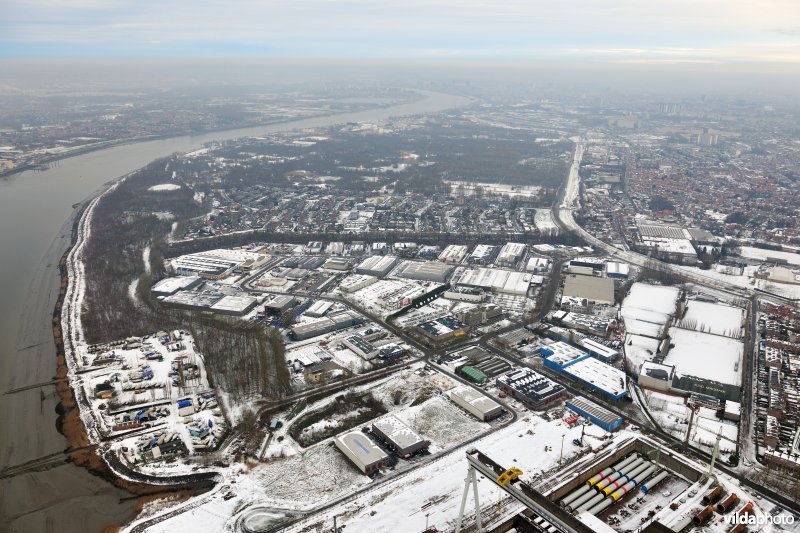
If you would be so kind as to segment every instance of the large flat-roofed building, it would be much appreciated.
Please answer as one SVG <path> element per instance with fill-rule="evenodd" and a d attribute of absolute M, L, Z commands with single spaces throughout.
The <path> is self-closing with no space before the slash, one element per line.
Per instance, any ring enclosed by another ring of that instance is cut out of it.
<path fill-rule="evenodd" d="M 172 295 L 182 290 L 191 290 L 201 285 L 204 281 L 198 276 L 181 276 L 177 277 L 170 277 L 161 280 L 151 287 L 151 294 L 156 297 L 164 297 Z"/>
<path fill-rule="evenodd" d="M 381 278 L 386 276 L 397 264 L 398 260 L 397 257 L 391 256 L 384 256 L 376 255 L 364 259 L 356 268 L 356 273 L 373 276 Z"/>
<path fill-rule="evenodd" d="M 279 295 L 265 305 L 265 311 L 274 314 L 281 314 L 294 306 L 297 302 L 294 296 L 287 295 Z"/>
<path fill-rule="evenodd" d="M 498 403 L 477 391 L 471 387 L 467 386 L 460 386 L 450 391 L 449 395 L 452 401 L 480 420 L 486 421 L 499 417 L 503 412 L 503 408 Z"/>
<path fill-rule="evenodd" d="M 179 275 L 198 275 L 210 279 L 219 279 L 223 278 L 238 268 L 244 271 L 248 271 L 259 267 L 265 264 L 269 256 L 259 253 L 245 250 L 233 249 L 218 249 L 184 255 L 171 260 L 172 268 Z"/>
<path fill-rule="evenodd" d="M 291 331 L 291 336 L 296 340 L 303 340 L 334 331 L 363 323 L 364 319 L 359 315 L 350 311 L 344 311 L 339 313 L 334 314 L 309 322 L 292 326 Z"/>
<path fill-rule="evenodd" d="M 606 265 L 606 276 L 610 278 L 627 279 L 629 275 L 630 271 L 629 265 L 627 263 L 615 262 L 608 262 Z"/>
<path fill-rule="evenodd" d="M 485 265 L 491 263 L 496 256 L 499 250 L 499 246 L 480 244 L 475 246 L 473 251 L 468 258 L 468 262 L 472 264 Z"/>
<path fill-rule="evenodd" d="M 340 290 L 345 293 L 352 293 L 371 285 L 378 281 L 377 277 L 369 275 L 360 274 L 357 274 L 346 277 L 339 285 Z"/>
<path fill-rule="evenodd" d="M 499 293 L 518 295 L 526 295 L 531 281 L 531 274 L 513 271 L 489 268 L 480 268 L 468 270 L 459 278 L 458 283 L 465 286 L 481 288 Z"/>
<path fill-rule="evenodd" d="M 466 336 L 469 328 L 455 317 L 451 315 L 448 315 L 421 323 L 415 327 L 431 345 L 441 345 L 455 338 Z"/>
<path fill-rule="evenodd" d="M 531 408 L 538 409 L 560 398 L 564 392 L 564 387 L 550 380 L 544 376 L 528 368 L 522 368 L 518 370 L 497 378 L 496 383 L 499 389 Z"/>
<path fill-rule="evenodd" d="M 482 289 L 475 287 L 456 286 L 448 289 L 442 293 L 442 297 L 449 299 L 477 303 L 482 301 L 484 297 L 484 294 Z"/>
<path fill-rule="evenodd" d="M 578 414 L 590 420 L 607 431 L 612 432 L 620 428 L 624 422 L 623 418 L 604 408 L 597 404 L 579 396 L 577 396 L 565 402 L 567 407 Z"/>
<path fill-rule="evenodd" d="M 576 347 L 561 341 L 556 342 L 540 347 L 540 353 L 545 359 L 545 366 L 557 369 L 577 361 L 581 359 L 589 357 L 589 353 L 584 349 Z"/>
<path fill-rule="evenodd" d="M 334 439 L 334 443 L 339 450 L 354 463 L 359 470 L 366 474 L 373 473 L 382 467 L 388 457 L 386 453 L 382 450 L 365 435 L 360 431 L 355 430 L 344 434 Z"/>
<path fill-rule="evenodd" d="M 638 378 L 638 386 L 658 391 L 665 392 L 670 390 L 674 376 L 674 366 L 659 364 L 651 361 L 647 361 L 642 364 Z"/>
<path fill-rule="evenodd" d="M 619 356 L 619 352 L 617 350 L 588 338 L 580 340 L 580 344 L 589 352 L 589 354 L 599 359 L 604 362 L 612 362 Z"/>
<path fill-rule="evenodd" d="M 512 267 L 517 265 L 524 257 L 527 251 L 527 247 L 525 244 L 517 243 L 508 243 L 503 246 L 499 253 L 495 262 L 498 265 Z"/>
<path fill-rule="evenodd" d="M 221 314 L 238 315 L 242 315 L 250 311 L 255 306 L 257 302 L 256 298 L 246 295 L 226 295 L 221 299 L 210 307 L 211 310 Z"/>
<path fill-rule="evenodd" d="M 582 383 L 591 390 L 595 390 L 615 400 L 619 400 L 627 395 L 626 380 L 625 373 L 618 369 L 602 362 L 592 357 L 588 357 L 562 367 L 561 371 L 570 377 Z"/>
<path fill-rule="evenodd" d="M 384 442 L 396 453 L 402 457 L 408 457 L 420 450 L 427 448 L 429 442 L 424 439 L 394 416 L 389 416 L 375 422 L 372 426 L 372 433 Z"/>
<path fill-rule="evenodd" d="M 586 307 L 596 304 L 612 305 L 614 302 L 614 284 L 613 279 L 594 276 L 570 274 L 566 276 L 563 292 L 563 298 L 572 298 L 586 301 Z"/>
<path fill-rule="evenodd" d="M 445 263 L 458 264 L 466 257 L 468 248 L 464 245 L 448 245 L 439 256 L 439 260 Z"/>
<path fill-rule="evenodd" d="M 445 283 L 452 272 L 454 267 L 450 265 L 432 261 L 425 262 L 417 261 L 404 261 L 397 270 L 394 275 L 401 278 L 440 283 Z"/>

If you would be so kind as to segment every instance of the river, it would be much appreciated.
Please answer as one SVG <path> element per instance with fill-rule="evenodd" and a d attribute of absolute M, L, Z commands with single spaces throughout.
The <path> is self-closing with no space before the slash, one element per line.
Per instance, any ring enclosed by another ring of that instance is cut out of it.
<path fill-rule="evenodd" d="M 337 123 L 377 121 L 391 117 L 436 112 L 467 104 L 468 98 L 424 91 L 424 98 L 416 102 L 365 111 L 305 119 L 269 125 L 121 145 L 64 159 L 45 171 L 27 171 L 0 180 L 0 470 L 59 452 L 66 448 L 66 441 L 55 427 L 57 397 L 53 385 L 34 386 L 50 381 L 55 373 L 55 350 L 51 328 L 51 316 L 59 288 L 58 260 L 69 245 L 74 205 L 97 193 L 107 182 L 143 166 L 157 158 L 198 148 L 204 143 L 302 128 L 330 126 Z M 119 501 L 129 495 L 83 469 L 67 464 L 59 467 L 0 480 L 0 530 L 25 532 L 42 531 L 76 532 L 99 531 L 106 525 L 126 523 L 135 515 L 132 500 Z M 8 392 L 31 386 L 23 391 Z"/>

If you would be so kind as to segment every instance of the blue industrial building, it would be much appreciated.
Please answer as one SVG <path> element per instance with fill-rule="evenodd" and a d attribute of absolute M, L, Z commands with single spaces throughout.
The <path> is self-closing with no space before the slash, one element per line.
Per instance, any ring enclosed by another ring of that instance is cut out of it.
<path fill-rule="evenodd" d="M 566 406 L 574 412 L 590 420 L 596 425 L 604 429 L 610 433 L 620 428 L 624 422 L 624 418 L 582 397 L 576 397 L 566 401 Z"/>

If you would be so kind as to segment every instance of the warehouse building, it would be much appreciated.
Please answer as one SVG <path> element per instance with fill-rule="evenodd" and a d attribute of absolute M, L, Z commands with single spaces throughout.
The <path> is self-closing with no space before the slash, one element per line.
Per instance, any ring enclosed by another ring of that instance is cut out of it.
<path fill-rule="evenodd" d="M 342 281 L 339 285 L 340 290 L 345 293 L 352 293 L 371 285 L 377 282 L 377 277 L 368 275 L 358 274 L 349 276 Z"/>
<path fill-rule="evenodd" d="M 400 456 L 404 458 L 408 458 L 415 453 L 428 447 L 429 443 L 395 417 L 389 416 L 376 422 L 372 426 L 372 433 L 386 444 L 391 449 Z"/>
<path fill-rule="evenodd" d="M 523 259 L 527 251 L 527 248 L 525 244 L 517 243 L 507 243 L 501 249 L 495 262 L 498 266 L 514 267 Z"/>
<path fill-rule="evenodd" d="M 490 264 L 494 259 L 499 251 L 499 247 L 498 246 L 478 244 L 468 258 L 468 262 L 472 264 L 483 265 Z"/>
<path fill-rule="evenodd" d="M 358 335 L 353 335 L 346 338 L 342 341 L 344 345 L 363 359 L 368 360 L 375 359 L 378 355 L 378 351 L 376 347 L 362 336 Z"/>
<path fill-rule="evenodd" d="M 462 322 L 471 327 L 484 324 L 502 317 L 503 315 L 503 309 L 495 304 L 488 304 L 481 306 L 475 307 L 456 312 L 456 317 Z"/>
<path fill-rule="evenodd" d="M 257 302 L 256 298 L 245 295 L 226 295 L 209 308 L 213 311 L 222 314 L 234 315 L 239 316 L 244 314 L 253 309 Z"/>
<path fill-rule="evenodd" d="M 482 301 L 484 297 L 484 294 L 482 289 L 475 287 L 455 286 L 444 291 L 442 295 L 445 298 L 460 301 L 478 303 Z"/>
<path fill-rule="evenodd" d="M 561 367 L 560 371 L 572 378 L 578 381 L 593 391 L 597 391 L 615 400 L 619 400 L 627 396 L 626 377 L 624 372 L 616 368 L 606 364 L 592 357 L 587 357 Z"/>
<path fill-rule="evenodd" d="M 499 389 L 533 409 L 539 409 L 556 400 L 562 396 L 565 389 L 560 385 L 553 382 L 547 378 L 527 368 L 522 368 L 516 371 L 497 378 L 496 383 Z"/>
<path fill-rule="evenodd" d="M 660 364 L 649 361 L 642 364 L 638 378 L 638 384 L 642 387 L 662 392 L 666 392 L 670 390 L 674 376 L 675 370 L 673 366 Z"/>
<path fill-rule="evenodd" d="M 557 341 L 541 347 L 540 351 L 541 355 L 545 358 L 544 362 L 545 366 L 558 370 L 565 366 L 585 358 L 589 357 L 587 350 L 573 346 L 561 341 Z"/>
<path fill-rule="evenodd" d="M 198 253 L 185 255 L 172 260 L 172 267 L 175 273 L 180 276 L 191 276 L 198 275 L 203 278 L 217 280 L 225 277 L 232 273 L 240 262 L 227 258 Z"/>
<path fill-rule="evenodd" d="M 292 326 L 290 334 L 294 340 L 303 340 L 315 337 L 330 332 L 360 324 L 365 321 L 362 317 L 351 311 L 344 311 L 342 312 L 318 319 L 314 321 Z"/>
<path fill-rule="evenodd" d="M 398 259 L 393 256 L 383 256 L 377 255 L 375 256 L 371 256 L 363 260 L 356 268 L 356 273 L 363 274 L 383 278 L 397 265 Z"/>
<path fill-rule="evenodd" d="M 527 262 L 525 270 L 528 272 L 542 273 L 547 271 L 550 263 L 549 259 L 542 257 L 530 257 Z"/>
<path fill-rule="evenodd" d="M 452 264 L 458 264 L 466 257 L 468 249 L 466 245 L 448 245 L 437 258 L 442 262 Z"/>
<path fill-rule="evenodd" d="M 445 283 L 450 276 L 453 270 L 453 266 L 436 262 L 430 262 L 408 261 L 402 263 L 395 274 L 398 277 L 408 279 L 440 283 Z"/>
<path fill-rule="evenodd" d="M 573 299 L 583 307 L 590 307 L 595 304 L 612 305 L 614 302 L 614 283 L 613 279 L 600 277 L 572 274 L 566 276 L 562 295 L 562 299 Z"/>
<path fill-rule="evenodd" d="M 531 278 L 531 274 L 513 271 L 488 268 L 480 268 L 476 269 L 467 270 L 457 282 L 461 285 L 480 288 L 493 291 L 498 293 L 518 295 L 523 296 L 527 294 Z"/>
<path fill-rule="evenodd" d="M 585 338 L 580 341 L 580 343 L 589 353 L 591 355 L 607 363 L 614 361 L 619 355 L 618 351 L 602 344 L 591 339 Z"/>
<path fill-rule="evenodd" d="M 450 314 L 445 316 L 424 322 L 416 326 L 416 330 L 420 333 L 430 345 L 439 346 L 455 338 L 464 337 L 468 332 L 469 327 Z"/>
<path fill-rule="evenodd" d="M 624 422 L 623 418 L 604 408 L 582 397 L 578 396 L 566 401 L 566 406 L 574 412 L 590 420 L 595 424 L 609 432 L 612 432 L 620 428 Z"/>
<path fill-rule="evenodd" d="M 313 317 L 321 317 L 325 315 L 330 309 L 333 305 L 333 302 L 324 300 L 320 300 L 313 303 L 304 313 L 306 316 Z"/>
<path fill-rule="evenodd" d="M 624 263 L 616 262 L 608 262 L 606 265 L 606 276 L 610 278 L 624 279 L 628 278 L 630 269 L 628 264 Z"/>
<path fill-rule="evenodd" d="M 285 295 L 281 295 L 276 297 L 265 305 L 265 312 L 273 314 L 282 314 L 291 308 L 294 307 L 297 302 L 293 296 Z"/>
<path fill-rule="evenodd" d="M 377 446 L 365 435 L 361 432 L 356 430 L 344 434 L 334 439 L 334 443 L 339 450 L 354 463 L 359 470 L 366 474 L 370 474 L 376 471 L 383 466 L 388 457 L 386 453 Z"/>
<path fill-rule="evenodd" d="M 449 395 L 452 401 L 480 420 L 484 421 L 488 421 L 498 417 L 503 414 L 503 409 L 498 403 L 477 391 L 471 387 L 467 386 L 460 386 L 450 391 Z"/>
<path fill-rule="evenodd" d="M 170 277 L 161 280 L 151 287 L 151 294 L 156 297 L 163 297 L 170 296 L 182 290 L 192 290 L 200 286 L 204 281 L 198 276 L 181 276 L 179 277 Z"/>

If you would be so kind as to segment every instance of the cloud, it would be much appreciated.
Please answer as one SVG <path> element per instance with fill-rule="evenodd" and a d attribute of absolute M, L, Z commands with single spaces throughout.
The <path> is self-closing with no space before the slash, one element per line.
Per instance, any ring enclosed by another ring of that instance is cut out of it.
<path fill-rule="evenodd" d="M 794 57 L 787 49 L 798 41 L 796 30 L 782 23 L 800 15 L 796 0 L 762 0 L 755 2 L 708 0 L 662 0 L 653 3 L 640 0 L 508 0 L 500 2 L 481 0 L 291 0 L 161 0 L 155 3 L 138 0 L 0 0 L 0 54 L 8 56 L 41 55 L 192 55 L 192 50 L 225 54 L 268 54 L 287 57 L 423 57 L 570 58 L 577 51 L 594 60 L 607 56 L 659 57 L 702 56 L 732 61 L 731 50 L 774 48 L 762 59 L 771 61 L 781 50 Z"/>

